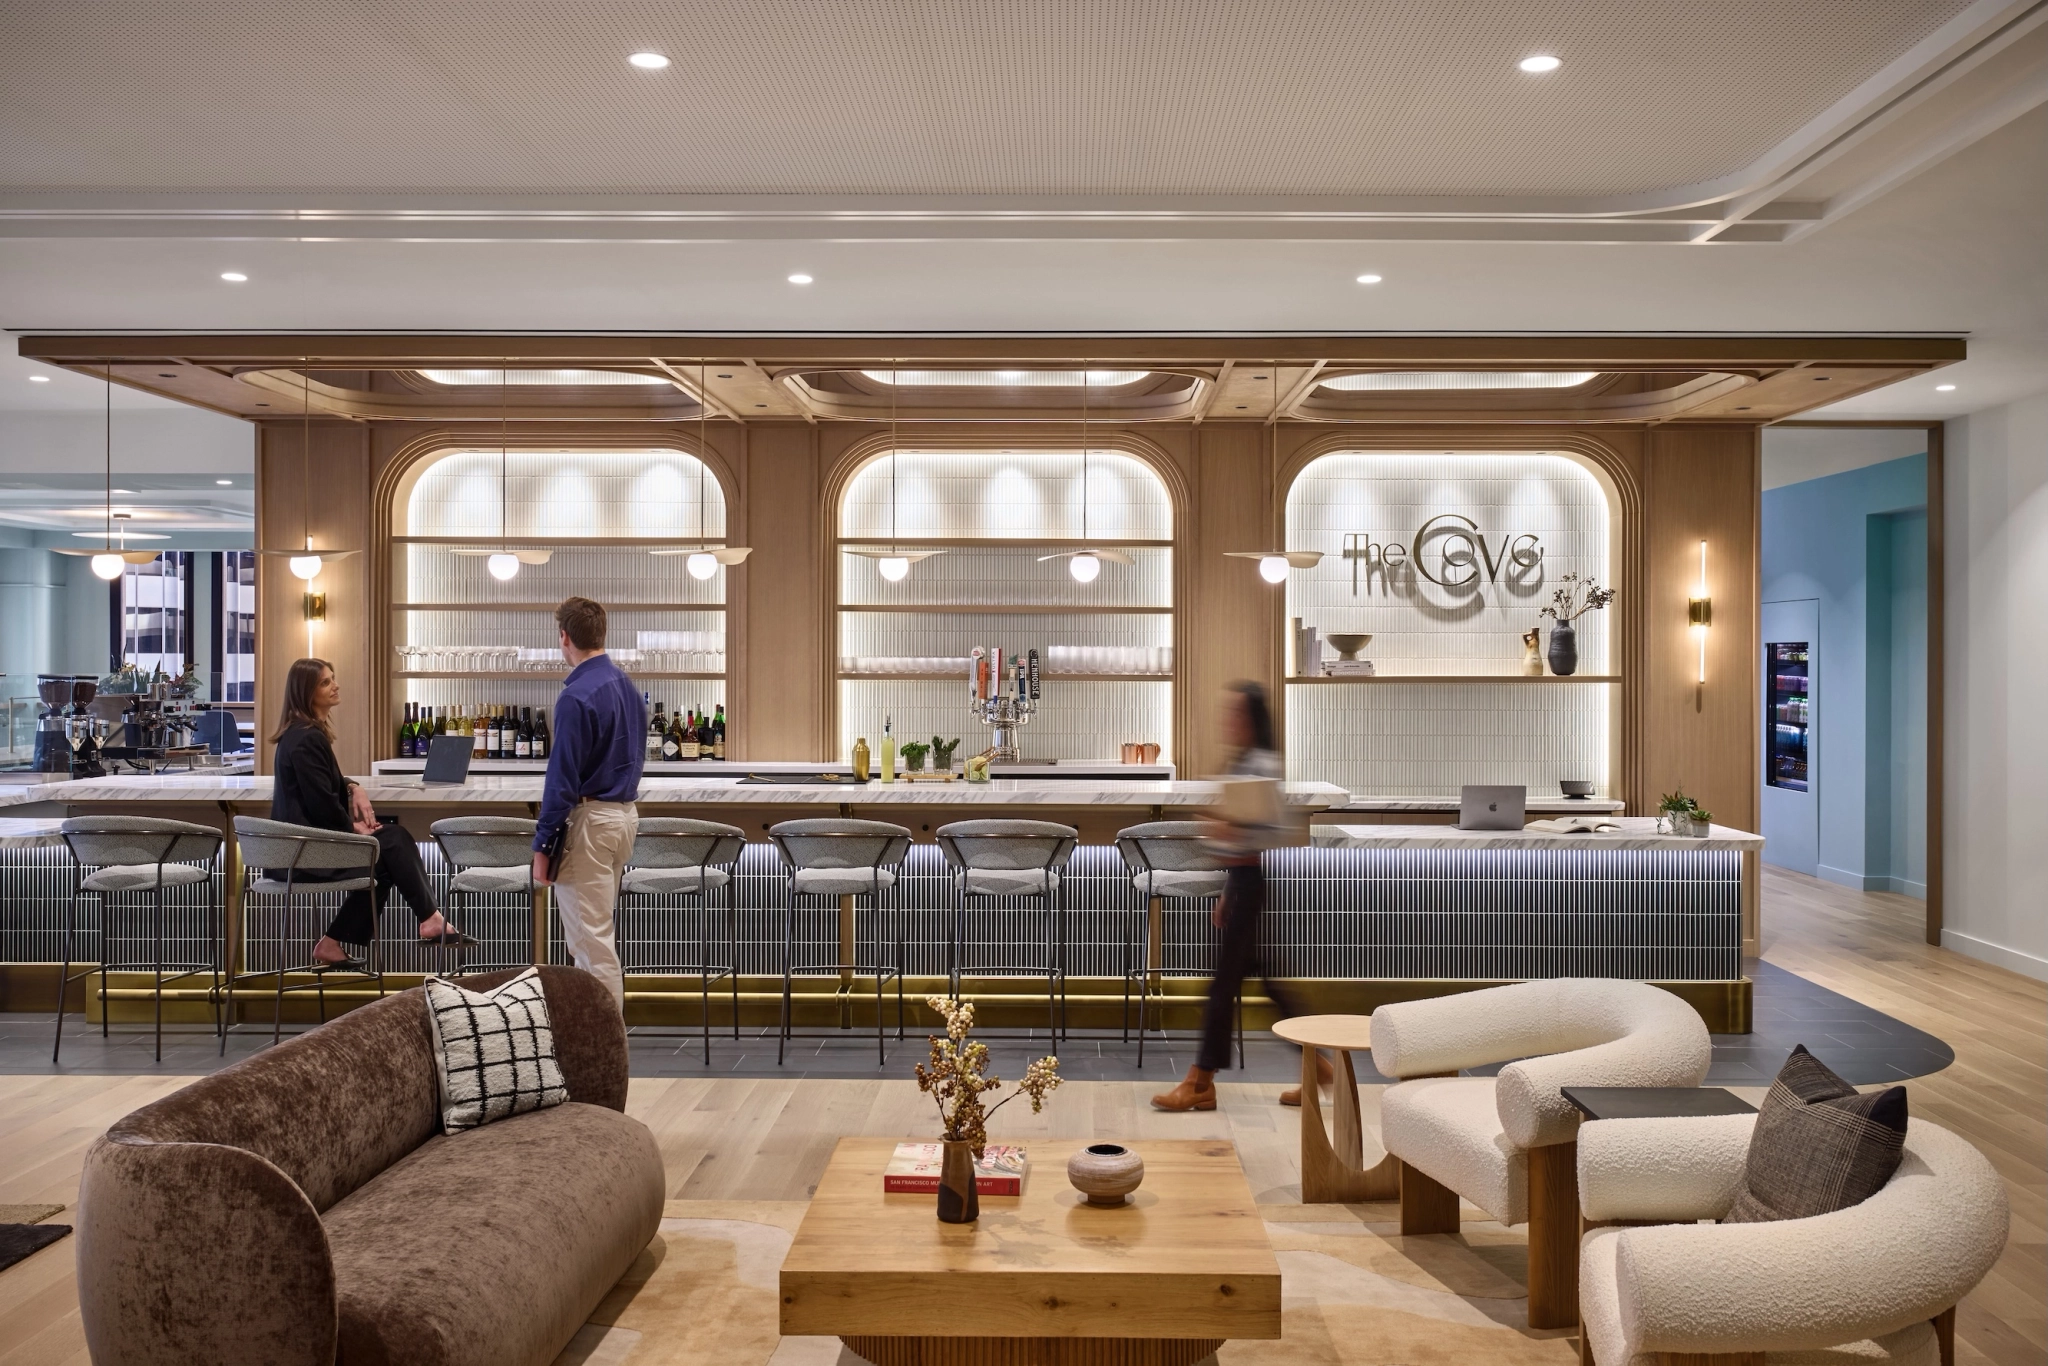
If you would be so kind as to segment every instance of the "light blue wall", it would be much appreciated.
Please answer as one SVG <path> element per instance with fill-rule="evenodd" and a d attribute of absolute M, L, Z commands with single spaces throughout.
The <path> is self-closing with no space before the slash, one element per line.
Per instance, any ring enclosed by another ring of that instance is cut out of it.
<path fill-rule="evenodd" d="M 1825 879 L 1856 887 L 1925 894 L 1926 461 L 1924 453 L 1767 490 L 1763 494 L 1762 601 L 1818 600 L 1819 630 L 1815 648 L 1814 792 L 1818 806 L 1818 872 Z"/>
<path fill-rule="evenodd" d="M 109 586 L 90 572 L 89 560 L 34 548 L 0 547 L 0 671 L 8 675 L 0 684 L 9 696 L 33 695 L 35 673 L 47 672 L 100 674 L 107 668 L 111 608 Z"/>

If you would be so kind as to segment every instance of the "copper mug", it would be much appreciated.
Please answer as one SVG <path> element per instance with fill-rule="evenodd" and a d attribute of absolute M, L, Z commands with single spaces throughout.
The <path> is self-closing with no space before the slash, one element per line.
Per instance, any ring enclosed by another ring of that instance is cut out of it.
<path fill-rule="evenodd" d="M 1162 748 L 1158 743 L 1146 742 L 1138 746 L 1140 754 L 1140 762 L 1147 765 L 1156 764 Z"/>
<path fill-rule="evenodd" d="M 1139 757 L 1142 747 L 1136 742 L 1124 742 L 1121 747 L 1121 762 L 1125 764 L 1135 764 L 1139 762 Z"/>

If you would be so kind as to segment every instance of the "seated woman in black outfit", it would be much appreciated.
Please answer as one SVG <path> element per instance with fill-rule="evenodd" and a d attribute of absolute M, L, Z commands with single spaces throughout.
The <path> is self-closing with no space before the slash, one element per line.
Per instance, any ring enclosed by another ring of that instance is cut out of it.
<path fill-rule="evenodd" d="M 301 658 L 292 665 L 285 684 L 281 724 L 275 736 L 273 795 L 270 818 L 282 822 L 375 836 L 381 849 L 375 872 L 376 891 L 358 890 L 348 896 L 312 952 L 316 962 L 338 966 L 362 966 L 342 945 L 367 945 L 384 892 L 395 886 L 419 921 L 418 935 L 422 942 L 471 947 L 475 941 L 450 930 L 436 906 L 417 846 L 402 828 L 380 824 L 363 789 L 344 776 L 334 754 L 329 716 L 341 697 L 331 664 L 321 659 Z M 337 880 L 347 874 L 301 872 L 298 881 Z"/>

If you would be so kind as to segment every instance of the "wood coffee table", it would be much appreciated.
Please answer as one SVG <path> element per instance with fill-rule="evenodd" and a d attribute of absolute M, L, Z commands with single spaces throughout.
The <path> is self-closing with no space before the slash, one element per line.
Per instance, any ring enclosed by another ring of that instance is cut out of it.
<path fill-rule="evenodd" d="M 1391 1200 L 1399 1196 L 1399 1163 L 1389 1154 L 1372 1169 L 1363 1167 L 1363 1124 L 1351 1052 L 1371 1048 L 1371 1017 L 1354 1015 L 1319 1015 L 1287 1018 L 1272 1024 L 1271 1033 L 1303 1047 L 1301 1095 L 1301 1186 L 1303 1203 L 1348 1203 Z M 1321 1114 L 1316 1061 L 1320 1049 L 1335 1054 L 1333 1135 L 1326 1132 Z"/>
<path fill-rule="evenodd" d="M 1218 1140 L 1133 1142 L 1146 1164 L 1144 1183 L 1125 1208 L 1092 1208 L 1066 1181 L 1065 1162 L 1087 1140 L 1031 1144 L 1031 1168 L 1021 1197 L 982 1197 L 976 1225 L 940 1224 L 934 1194 L 884 1194 L 881 1177 L 897 1139 L 841 1138 L 780 1271 L 780 1331 L 785 1335 L 833 1335 L 877 1366 L 1190 1366 L 1232 1338 L 1273 1339 L 1281 1337 L 1280 1269 L 1232 1144 Z"/>

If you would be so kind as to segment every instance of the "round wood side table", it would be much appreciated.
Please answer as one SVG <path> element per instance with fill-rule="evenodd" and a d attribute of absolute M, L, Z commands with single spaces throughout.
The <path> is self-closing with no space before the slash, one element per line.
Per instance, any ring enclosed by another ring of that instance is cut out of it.
<path fill-rule="evenodd" d="M 1390 1154 L 1370 1170 L 1363 1165 L 1363 1125 L 1351 1052 L 1371 1048 L 1371 1017 L 1352 1015 L 1318 1015 L 1288 1018 L 1272 1025 L 1274 1035 L 1302 1046 L 1301 1121 L 1301 1186 L 1303 1203 L 1347 1203 L 1397 1199 L 1399 1194 L 1398 1161 Z M 1335 1072 L 1333 1134 L 1325 1130 L 1319 1093 L 1317 1059 L 1321 1050 L 1332 1052 Z"/>

